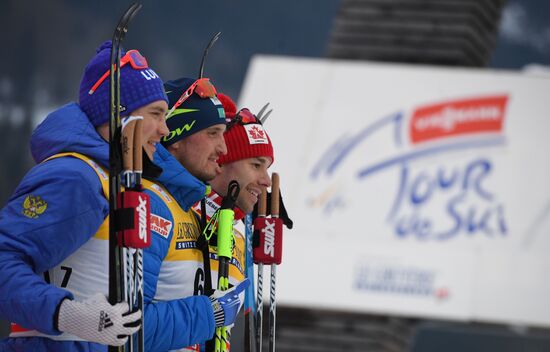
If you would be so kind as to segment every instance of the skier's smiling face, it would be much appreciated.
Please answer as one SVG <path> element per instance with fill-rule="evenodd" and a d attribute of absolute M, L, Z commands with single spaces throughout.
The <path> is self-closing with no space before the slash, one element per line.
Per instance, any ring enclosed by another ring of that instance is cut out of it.
<path fill-rule="evenodd" d="M 254 206 L 257 202 L 262 191 L 271 185 L 270 177 L 267 171 L 272 162 L 271 157 L 255 157 L 240 160 L 225 164 L 221 168 L 221 173 L 211 182 L 215 191 L 223 196 L 227 193 L 227 188 L 231 180 L 236 180 L 240 186 L 240 192 L 236 204 L 244 213 L 248 213 L 252 211 Z"/>
<path fill-rule="evenodd" d="M 132 116 L 143 116 L 142 134 L 143 148 L 150 159 L 153 160 L 153 156 L 156 149 L 156 146 L 160 141 L 162 137 L 168 135 L 169 131 L 166 122 L 166 115 L 168 108 L 167 102 L 160 100 L 142 107 L 136 110 L 131 113 Z"/>
<path fill-rule="evenodd" d="M 171 145 L 168 149 L 177 160 L 195 177 L 205 182 L 212 180 L 216 175 L 220 173 L 220 168 L 217 162 L 219 156 L 227 153 L 227 149 L 223 135 L 226 127 L 225 124 L 217 124 L 192 134 Z"/>

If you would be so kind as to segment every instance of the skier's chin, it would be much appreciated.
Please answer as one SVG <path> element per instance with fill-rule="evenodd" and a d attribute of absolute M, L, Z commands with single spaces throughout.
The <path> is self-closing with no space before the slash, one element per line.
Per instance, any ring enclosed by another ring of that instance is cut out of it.
<path fill-rule="evenodd" d="M 152 145 L 148 143 L 149 144 L 144 145 L 143 148 L 145 152 L 151 161 L 153 161 L 153 159 L 156 148 Z"/>

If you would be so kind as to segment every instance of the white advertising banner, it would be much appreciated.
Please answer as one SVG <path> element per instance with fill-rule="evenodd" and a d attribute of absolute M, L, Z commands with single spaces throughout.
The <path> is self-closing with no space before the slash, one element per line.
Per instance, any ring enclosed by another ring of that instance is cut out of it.
<path fill-rule="evenodd" d="M 271 169 L 281 174 L 281 187 L 286 205 L 295 223 L 295 229 L 285 232 L 283 258 L 277 277 L 277 297 L 280 304 L 420 317 L 550 326 L 550 93 L 550 79 L 503 71 L 497 71 L 258 56 L 251 63 L 239 104 L 256 112 L 268 101 L 274 110 L 265 125 L 275 147 L 275 163 Z"/>

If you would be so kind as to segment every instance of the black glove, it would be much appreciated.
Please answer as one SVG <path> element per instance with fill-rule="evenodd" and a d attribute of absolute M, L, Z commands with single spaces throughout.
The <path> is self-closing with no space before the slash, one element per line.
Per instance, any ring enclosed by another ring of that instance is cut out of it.
<path fill-rule="evenodd" d="M 290 218 L 286 210 L 283 200 L 282 196 L 282 192 L 279 192 L 279 202 L 280 212 L 279 216 L 282 220 L 284 225 L 289 229 L 293 229 L 293 222 Z M 271 215 L 271 192 L 267 192 L 267 215 Z M 253 218 L 256 218 L 258 214 L 258 204 L 256 203 L 253 213 Z"/>

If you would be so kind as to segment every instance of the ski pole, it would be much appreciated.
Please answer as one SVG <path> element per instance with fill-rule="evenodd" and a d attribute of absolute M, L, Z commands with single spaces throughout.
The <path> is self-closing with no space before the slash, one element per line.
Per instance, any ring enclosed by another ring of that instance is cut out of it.
<path fill-rule="evenodd" d="M 270 314 L 269 319 L 269 351 L 274 352 L 275 350 L 276 315 L 276 263 L 272 263 L 271 266 L 270 295 L 270 303 L 269 310 Z M 279 187 L 280 183 L 279 176 L 276 172 L 272 174 L 271 211 L 271 218 L 279 218 Z M 276 238 L 273 240 L 277 240 Z"/>
<path fill-rule="evenodd" d="M 257 300 L 258 304 L 257 311 L 257 325 L 258 330 L 256 331 L 258 352 L 262 351 L 262 334 L 261 330 L 262 324 L 261 319 L 263 296 L 263 264 L 271 264 L 269 318 L 269 351 L 275 351 L 276 313 L 276 265 L 281 264 L 282 252 L 282 219 L 279 218 L 279 201 L 280 197 L 279 190 L 279 175 L 273 172 L 272 179 L 272 188 L 270 209 L 272 214 L 269 218 L 265 216 L 266 210 L 266 195 L 262 195 L 258 204 L 258 217 L 254 222 L 254 247 L 253 251 L 254 263 L 258 264 L 258 286 L 257 291 L 258 295 Z"/>
<path fill-rule="evenodd" d="M 257 352 L 262 352 L 262 342 L 263 308 L 263 263 L 256 261 L 256 256 L 254 256 L 254 262 L 257 263 L 257 273 L 256 312 L 256 348 Z M 264 189 L 260 195 L 258 202 L 258 219 L 262 220 L 261 219 L 266 217 L 267 199 L 267 191 Z M 256 225 L 255 230 L 256 232 Z"/>
<path fill-rule="evenodd" d="M 120 175 L 122 185 L 125 190 L 129 190 L 133 187 L 134 181 L 134 155 L 133 150 L 135 147 L 134 143 L 136 120 L 127 121 L 122 121 L 121 133 L 122 155 L 122 160 L 123 170 Z M 124 281 L 123 288 L 123 299 L 127 301 L 131 311 L 135 308 L 134 296 L 133 294 L 135 290 L 133 278 L 135 274 L 134 271 L 134 257 L 129 248 L 124 248 L 123 244 L 119 243 L 122 254 L 121 258 L 124 258 L 122 265 L 122 269 Z M 127 343 L 128 351 L 134 351 L 134 339 L 130 337 Z M 119 200 L 118 205 L 120 208 L 124 208 L 123 200 Z M 123 195 L 120 192 L 119 196 Z"/>
<path fill-rule="evenodd" d="M 123 242 L 119 244 L 122 250 L 123 263 L 125 299 L 128 303 L 131 310 L 143 310 L 143 248 L 149 245 L 147 218 L 149 220 L 148 199 L 147 194 L 142 194 L 142 171 L 143 167 L 142 156 L 142 130 L 143 116 L 128 116 L 121 120 L 122 165 L 121 182 L 124 187 L 125 191 L 119 194 L 119 208 L 135 208 L 134 221 L 134 225 L 132 234 L 122 232 Z M 137 333 L 137 342 L 131 337 L 128 342 L 129 351 L 144 351 L 144 327 L 143 322 Z"/>
<path fill-rule="evenodd" d="M 223 199 L 219 209 L 217 233 L 217 253 L 219 265 L 218 270 L 218 290 L 224 291 L 229 288 L 229 266 L 233 253 L 233 234 L 234 208 L 240 189 L 238 182 L 233 180 L 229 184 L 227 194 Z M 218 327 L 215 332 L 215 352 L 222 352 L 229 351 L 230 342 L 226 327 Z"/>
<path fill-rule="evenodd" d="M 143 279 L 144 275 L 143 270 L 143 248 L 137 248 L 135 254 L 135 274 L 134 278 L 136 290 L 135 297 L 136 309 L 139 309 L 142 313 L 142 321 L 141 326 L 137 333 L 138 351 L 141 352 L 145 352 L 145 340 L 144 332 L 145 328 L 144 313 L 144 294 Z M 143 118 L 136 121 L 134 142 L 135 140 L 134 155 L 134 167 L 135 189 L 137 191 L 142 192 L 142 175 L 143 169 L 142 132 Z M 150 246 L 150 211 L 147 211 L 148 216 L 145 218 L 146 222 L 147 235 L 149 236 L 146 246 Z M 151 203 L 147 202 L 148 206 Z M 139 219 L 141 222 L 142 218 Z"/>
<path fill-rule="evenodd" d="M 245 264 L 246 276 L 251 282 L 251 283 L 245 292 L 244 313 L 245 319 L 244 344 L 244 352 L 256 352 L 254 316 L 255 311 L 254 290 L 254 267 L 252 245 L 253 229 L 252 214 L 247 214 L 245 218 Z"/>
<path fill-rule="evenodd" d="M 148 201 L 145 196 L 132 198 L 132 194 L 124 194 L 121 190 L 121 177 L 126 185 L 132 186 L 133 178 L 133 170 L 141 165 L 141 159 L 134 161 L 134 151 L 137 149 L 141 155 L 141 130 L 139 126 L 136 139 L 136 121 L 125 132 L 125 140 L 122 139 L 120 112 L 120 70 L 115 69 L 120 66 L 121 44 L 127 32 L 129 23 L 142 7 L 141 3 L 137 2 L 130 6 L 120 19 L 113 34 L 110 58 L 110 92 L 109 155 L 109 209 L 109 300 L 112 305 L 127 299 L 131 305 L 131 310 L 136 300 L 133 299 L 135 288 L 134 273 L 142 267 L 142 258 L 135 263 L 129 256 L 124 246 L 127 242 L 125 236 L 131 239 L 132 235 L 147 234 L 147 222 L 148 216 L 143 206 L 138 207 L 140 200 L 148 207 Z M 130 230 L 121 226 L 125 216 L 120 210 L 131 207 L 132 200 L 134 209 L 142 218 L 146 216 L 146 221 L 137 226 Z M 109 346 L 110 352 L 127 350 L 125 346 Z M 130 336 L 129 350 L 133 352 L 133 340 Z M 143 351 L 143 340 L 140 344 L 140 351 Z M 121 175 L 121 168 L 125 168 L 125 173 Z M 138 281 L 142 283 L 142 276 Z"/>

